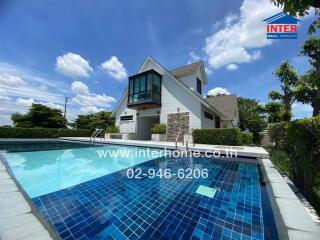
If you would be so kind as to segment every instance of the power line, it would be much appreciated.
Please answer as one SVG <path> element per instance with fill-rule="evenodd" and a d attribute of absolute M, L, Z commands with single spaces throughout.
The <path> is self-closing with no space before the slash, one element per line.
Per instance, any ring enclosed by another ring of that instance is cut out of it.
<path fill-rule="evenodd" d="M 39 95 L 52 96 L 60 97 L 64 97 L 64 95 L 52 94 L 43 93 L 37 92 L 27 91 L 13 88 L 7 87 L 0 85 L 1 88 L 7 89 L 11 90 L 16 91 L 27 93 L 35 94 Z"/>
<path fill-rule="evenodd" d="M 8 89 L 9 89 L 13 91 L 17 91 L 21 93 L 6 92 L 5 94 L 9 96 L 19 97 L 37 99 L 35 100 L 42 101 L 46 101 L 60 104 L 64 104 L 62 102 L 62 97 L 65 97 L 62 95 L 47 94 L 34 92 L 21 90 L 8 87 L 2 87 Z M 2 88 L 1 84 L 0 86 L 0 90 Z M 44 96 L 41 96 L 42 94 Z M 38 96 L 39 94 L 40 96 Z"/>

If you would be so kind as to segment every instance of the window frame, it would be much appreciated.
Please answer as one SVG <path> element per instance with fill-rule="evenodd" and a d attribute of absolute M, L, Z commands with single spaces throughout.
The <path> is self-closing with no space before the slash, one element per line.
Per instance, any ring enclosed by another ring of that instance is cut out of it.
<path fill-rule="evenodd" d="M 155 71 L 155 70 L 151 69 L 151 70 L 146 71 L 129 77 L 128 88 L 128 95 L 127 104 L 130 105 L 136 105 L 151 102 L 157 103 L 161 104 L 162 84 L 162 75 Z M 159 92 L 156 93 L 160 95 L 160 100 L 156 100 L 154 97 L 154 91 L 153 86 L 156 74 L 159 78 L 159 82 L 160 86 Z M 141 101 L 133 102 L 134 96 L 138 94 L 149 93 L 150 91 L 150 98 L 144 99 Z M 141 77 L 144 77 L 144 91 L 141 91 Z M 136 81 L 139 81 L 139 91 L 135 93 L 135 85 Z M 150 73 L 151 75 L 150 90 L 146 90 L 148 89 L 148 77 Z M 132 90 L 130 89 L 133 88 Z"/>

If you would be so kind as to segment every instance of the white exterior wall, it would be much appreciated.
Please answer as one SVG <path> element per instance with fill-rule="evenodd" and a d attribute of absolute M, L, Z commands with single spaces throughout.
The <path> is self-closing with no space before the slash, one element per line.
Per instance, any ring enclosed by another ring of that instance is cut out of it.
<path fill-rule="evenodd" d="M 179 78 L 179 80 L 180 80 L 186 85 L 194 91 L 198 90 L 197 89 L 197 85 L 196 81 L 197 77 L 194 75 L 187 75 L 189 76 L 184 76 Z"/>
<path fill-rule="evenodd" d="M 203 106 L 202 106 L 201 123 L 201 128 L 204 129 L 216 128 L 215 119 L 215 114 L 210 110 Z M 205 111 L 213 115 L 213 120 L 209 119 L 204 116 L 204 113 Z"/>
<path fill-rule="evenodd" d="M 116 113 L 115 120 L 115 125 L 119 127 L 120 133 L 135 133 L 136 131 L 136 124 L 135 126 L 136 120 L 136 110 L 127 108 L 127 97 L 126 95 L 120 103 L 119 102 L 119 107 Z M 122 121 L 120 120 L 120 116 L 124 116 L 125 115 L 133 115 L 133 120 L 126 121 Z"/>
<path fill-rule="evenodd" d="M 201 72 L 199 68 L 196 73 L 196 74 L 189 75 L 180 77 L 179 80 L 181 81 L 190 88 L 194 90 L 192 91 L 197 91 L 197 77 L 201 82 L 201 91 L 203 94 L 204 84 L 201 76 Z"/>

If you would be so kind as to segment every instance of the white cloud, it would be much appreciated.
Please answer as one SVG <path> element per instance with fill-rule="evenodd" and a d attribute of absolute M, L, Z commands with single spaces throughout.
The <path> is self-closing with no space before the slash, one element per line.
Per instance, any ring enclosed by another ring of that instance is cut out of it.
<path fill-rule="evenodd" d="M 228 64 L 226 67 L 228 70 L 233 71 L 237 69 L 238 69 L 238 65 L 236 64 Z"/>
<path fill-rule="evenodd" d="M 206 74 L 210 76 L 212 74 L 212 70 L 209 68 L 205 67 L 205 70 Z"/>
<path fill-rule="evenodd" d="M 95 106 L 83 106 L 85 107 L 81 107 L 80 110 L 81 113 L 86 114 L 94 113 L 105 110 L 106 109 L 101 108 L 99 109 Z"/>
<path fill-rule="evenodd" d="M 72 98 L 72 102 L 75 103 L 80 106 L 84 107 L 91 106 L 95 106 L 103 108 L 108 108 L 112 105 L 110 104 L 116 101 L 115 98 L 114 98 L 110 96 L 95 94 L 91 94 L 93 95 L 77 95 L 76 97 Z"/>
<path fill-rule="evenodd" d="M 265 24 L 262 20 L 282 10 L 272 5 L 269 0 L 244 0 L 240 9 L 240 15 L 236 17 L 235 15 L 228 15 L 225 19 L 224 24 L 224 28 L 216 32 L 211 36 L 206 39 L 206 45 L 204 49 L 207 56 L 210 67 L 216 69 L 231 64 L 248 63 L 261 57 L 261 53 L 258 49 L 271 44 L 273 41 L 266 39 Z"/>
<path fill-rule="evenodd" d="M 50 102 L 38 102 L 36 103 L 44 105 L 50 108 L 58 109 L 62 111 L 64 111 L 64 106 L 60 105 L 61 104 L 57 104 Z"/>
<path fill-rule="evenodd" d="M 74 81 L 71 85 L 71 91 L 77 95 L 71 99 L 71 103 L 80 107 L 80 111 L 85 114 L 90 113 L 101 111 L 111 107 L 111 104 L 115 102 L 116 100 L 114 97 L 108 96 L 104 94 L 95 94 L 91 93 L 87 85 L 80 81 Z"/>
<path fill-rule="evenodd" d="M 189 59 L 187 64 L 190 64 L 195 62 L 200 61 L 201 57 L 200 59 L 200 56 L 196 55 L 192 50 L 189 54 Z"/>
<path fill-rule="evenodd" d="M 208 91 L 207 95 L 210 96 L 225 95 L 230 95 L 230 92 L 226 89 L 221 87 L 218 87 L 214 88 Z"/>
<path fill-rule="evenodd" d="M 236 14 L 230 13 L 224 18 L 224 22 L 226 26 L 229 26 L 233 23 L 238 19 L 238 16 Z"/>
<path fill-rule="evenodd" d="M 117 80 L 123 80 L 127 78 L 127 71 L 123 65 L 118 59 L 116 56 L 112 56 L 109 60 L 107 60 L 100 65 L 101 68 L 105 70 L 108 74 Z"/>
<path fill-rule="evenodd" d="M 15 102 L 16 104 L 16 105 L 28 108 L 33 104 L 35 103 L 37 104 L 41 104 L 51 108 L 59 109 L 60 110 L 64 110 L 64 107 L 62 105 L 53 103 L 53 102 L 36 101 L 35 100 L 31 98 L 27 99 L 21 98 L 17 98 Z"/>
<path fill-rule="evenodd" d="M 0 89 L 0 101 L 9 101 L 11 98 L 7 95 L 6 91 L 5 91 L 2 89 Z"/>
<path fill-rule="evenodd" d="M 8 124 L 8 125 L 12 124 L 11 115 L 16 112 L 25 114 L 32 103 L 38 103 L 46 105 L 50 107 L 61 109 L 64 108 L 59 104 L 64 104 L 64 93 L 68 89 L 68 85 L 58 80 L 52 79 L 47 79 L 45 74 L 37 71 L 0 61 L 0 74 L 1 78 L 0 89 L 0 125 Z"/>
<path fill-rule="evenodd" d="M 18 87 L 25 84 L 25 83 L 20 77 L 12 75 L 6 73 L 2 73 L 1 75 L 0 73 L 0 84 L 1 84 L 8 87 Z"/>
<path fill-rule="evenodd" d="M 89 89 L 83 82 L 79 81 L 74 81 L 73 83 L 72 81 L 71 87 L 71 91 L 76 94 L 89 94 Z"/>
<path fill-rule="evenodd" d="M 74 77 L 88 77 L 90 76 L 90 72 L 94 71 L 93 70 L 90 66 L 88 61 L 83 58 L 78 54 L 72 53 L 73 52 L 69 52 L 65 54 L 56 58 L 56 70 L 61 73 L 67 76 Z"/>
<path fill-rule="evenodd" d="M 65 97 L 61 93 L 62 92 L 64 93 L 68 87 L 65 83 L 52 79 L 48 79 L 43 77 L 43 73 L 38 72 L 25 68 L 18 66 L 13 65 L 0 61 L 0 75 L 1 77 L 0 81 L 0 85 L 8 87 L 5 91 L 7 96 L 14 96 L 48 101 L 50 97 L 50 101 L 59 102 L 63 102 Z M 57 94 L 58 91 L 60 94 Z"/>
<path fill-rule="evenodd" d="M 30 107 L 33 103 L 35 103 L 34 99 L 29 99 L 17 98 L 16 100 L 16 104 L 20 106 L 26 107 Z"/>

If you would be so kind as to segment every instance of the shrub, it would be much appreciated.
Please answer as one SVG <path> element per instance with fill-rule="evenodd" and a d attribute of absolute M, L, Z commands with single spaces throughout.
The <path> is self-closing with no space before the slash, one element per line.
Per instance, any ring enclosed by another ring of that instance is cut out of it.
<path fill-rule="evenodd" d="M 253 134 L 246 134 L 248 133 L 243 134 L 240 129 L 236 128 L 232 128 L 228 129 L 195 129 L 193 132 L 193 138 L 195 143 L 205 144 L 226 145 L 231 145 L 238 146 L 243 145 L 243 139 L 245 142 L 245 144 L 249 144 L 250 139 L 252 135 Z M 251 140 L 250 144 L 251 142 L 252 144 L 252 138 Z M 247 135 L 244 137 L 242 136 Z"/>
<path fill-rule="evenodd" d="M 59 134 L 58 132 L 59 137 L 88 137 L 90 136 L 92 132 L 90 130 L 86 129 L 71 129 L 61 128 L 63 129 L 59 129 Z"/>
<path fill-rule="evenodd" d="M 113 126 L 109 126 L 106 130 L 106 133 L 119 133 L 120 132 L 119 127 L 118 127 L 114 125 Z"/>
<path fill-rule="evenodd" d="M 152 134 L 166 134 L 166 124 L 158 123 L 156 124 L 155 124 L 153 128 L 151 130 Z"/>
<path fill-rule="evenodd" d="M 10 128 L 6 127 L 0 127 L 0 138 L 48 138 L 69 137 L 87 137 L 91 135 L 89 130 L 83 129 L 77 129 L 77 130 L 62 128 L 61 129 L 55 128 L 22 128 L 14 127 Z"/>
<path fill-rule="evenodd" d="M 253 142 L 253 133 L 251 132 L 241 132 L 242 144 L 243 145 L 251 145 Z"/>
<path fill-rule="evenodd" d="M 278 122 L 280 123 L 269 124 L 268 127 L 268 135 L 273 142 L 277 145 L 280 146 L 284 146 L 287 144 L 287 140 L 288 136 L 287 137 L 288 122 Z"/>
<path fill-rule="evenodd" d="M 273 124 L 268 127 L 268 133 L 272 141 L 274 141 L 275 145 L 274 150 L 281 151 L 289 158 L 287 169 L 290 171 L 288 175 L 292 176 L 292 180 L 315 208 L 319 211 L 320 209 L 320 174 L 319 176 L 320 168 L 320 116 L 313 118 L 291 121 L 293 122 L 285 123 Z"/>

